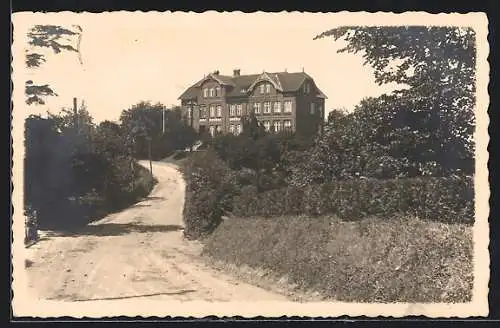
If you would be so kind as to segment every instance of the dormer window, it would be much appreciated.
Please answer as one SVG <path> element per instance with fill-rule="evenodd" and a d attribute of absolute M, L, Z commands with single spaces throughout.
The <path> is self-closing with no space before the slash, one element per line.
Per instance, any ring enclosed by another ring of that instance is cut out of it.
<path fill-rule="evenodd" d="M 261 84 L 260 87 L 260 93 L 263 94 L 265 93 L 265 84 Z"/>
<path fill-rule="evenodd" d="M 271 89 L 271 85 L 270 84 L 266 84 L 265 87 L 265 93 L 269 94 Z"/>
<path fill-rule="evenodd" d="M 208 88 L 204 88 L 203 91 L 203 97 L 206 98 L 208 97 L 209 93 L 209 92 Z"/>
<path fill-rule="evenodd" d="M 210 88 L 210 97 L 215 97 L 215 89 L 214 88 Z"/>
<path fill-rule="evenodd" d="M 220 87 L 216 87 L 215 90 L 215 96 L 218 97 L 221 95 L 221 91 Z"/>

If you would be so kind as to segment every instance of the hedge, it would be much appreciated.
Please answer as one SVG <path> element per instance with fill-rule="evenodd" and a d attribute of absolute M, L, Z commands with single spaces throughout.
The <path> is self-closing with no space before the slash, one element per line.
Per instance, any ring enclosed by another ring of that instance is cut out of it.
<path fill-rule="evenodd" d="M 305 214 L 311 216 L 318 216 L 326 214 L 335 215 L 344 220 L 355 220 L 374 215 L 379 216 L 391 216 L 397 214 L 408 214 L 415 215 L 423 219 L 454 223 L 465 223 L 470 224 L 474 222 L 474 196 L 473 177 L 452 177 L 424 178 L 415 178 L 382 180 L 376 179 L 354 179 L 319 185 L 311 185 L 304 188 L 290 187 L 259 193 L 253 188 L 242 189 L 240 195 L 234 196 L 232 214 L 239 217 L 247 217 L 262 216 L 266 217 Z"/>

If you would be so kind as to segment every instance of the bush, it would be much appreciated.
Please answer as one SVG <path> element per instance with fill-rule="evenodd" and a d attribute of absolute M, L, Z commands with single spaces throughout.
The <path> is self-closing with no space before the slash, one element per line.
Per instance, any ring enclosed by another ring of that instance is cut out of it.
<path fill-rule="evenodd" d="M 111 212 L 125 207 L 135 202 L 149 193 L 155 183 L 146 169 L 136 163 L 125 146 L 123 137 L 117 124 L 105 121 L 98 126 L 88 123 L 80 126 L 82 130 L 76 131 L 73 125 L 64 122 L 74 122 L 73 113 L 64 115 L 47 117 L 31 116 L 26 121 L 25 152 L 25 208 L 35 211 L 40 228 L 59 230 L 76 229 Z M 80 121 L 83 122 L 83 115 L 79 115 Z"/>
<path fill-rule="evenodd" d="M 38 240 L 39 239 L 38 230 L 38 220 L 36 211 L 29 207 L 25 209 L 26 224 L 25 228 L 26 228 L 24 243 L 27 244 Z"/>
<path fill-rule="evenodd" d="M 223 215 L 231 210 L 233 201 L 233 197 L 237 192 L 236 175 L 212 150 L 194 153 L 186 162 L 183 166 L 183 171 L 186 182 L 186 194 L 183 214 L 185 225 L 185 234 L 188 238 L 195 239 L 212 232 L 220 223 Z"/>
<path fill-rule="evenodd" d="M 465 225 L 457 224 L 451 225 L 438 222 L 430 222 L 412 217 L 371 217 L 355 222 L 342 221 L 335 217 L 323 216 L 315 218 L 294 216 L 283 216 L 275 218 L 237 218 L 225 220 L 206 242 L 203 253 L 215 259 L 238 266 L 249 266 L 260 271 L 271 271 L 270 279 L 278 281 L 284 276 L 301 289 L 318 291 L 324 298 L 348 302 L 466 302 L 471 300 L 473 283 L 473 252 L 472 229 Z"/>
<path fill-rule="evenodd" d="M 427 220 L 434 220 L 452 223 L 463 223 L 472 224 L 474 220 L 474 198 L 473 179 L 469 177 L 442 177 L 440 178 L 421 178 L 381 180 L 375 179 L 354 179 L 319 185 L 311 185 L 303 188 L 295 187 L 290 187 L 259 193 L 254 189 L 247 189 L 240 195 L 234 198 L 234 215 L 242 217 L 261 216 L 267 217 L 275 216 L 305 214 L 312 216 L 332 214 L 346 220 L 358 220 L 365 217 L 374 215 L 388 217 L 397 214 L 411 214 Z"/>

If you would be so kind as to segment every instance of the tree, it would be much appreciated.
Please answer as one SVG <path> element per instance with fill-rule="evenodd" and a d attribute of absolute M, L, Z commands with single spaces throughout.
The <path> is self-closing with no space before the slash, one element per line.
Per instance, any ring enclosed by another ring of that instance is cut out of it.
<path fill-rule="evenodd" d="M 80 63 L 82 63 L 79 47 L 82 29 L 79 25 L 74 25 L 71 29 L 53 25 L 35 25 L 28 33 L 28 42 L 32 49 L 26 51 L 25 63 L 28 68 L 35 68 L 39 67 L 46 62 L 46 56 L 35 49 L 41 50 L 45 48 L 50 49 L 56 54 L 60 53 L 63 51 L 77 52 Z M 36 104 L 42 105 L 45 104 L 44 98 L 48 96 L 57 96 L 57 93 L 47 84 L 36 84 L 31 80 L 27 80 L 25 87 L 26 101 L 27 105 Z M 77 46 L 73 46 L 76 37 Z"/>
<path fill-rule="evenodd" d="M 332 109 L 329 113 L 327 119 L 327 124 L 343 118 L 346 116 L 347 111 L 344 109 Z"/>
<path fill-rule="evenodd" d="M 474 30 L 470 28 L 452 27 L 427 27 L 423 26 L 397 27 L 347 27 L 331 29 L 319 35 L 315 39 L 329 37 L 346 41 L 347 45 L 337 51 L 352 53 L 362 52 L 365 63 L 371 65 L 375 70 L 375 81 L 380 84 L 395 82 L 408 86 L 394 92 L 391 97 L 383 99 L 386 107 L 381 115 L 386 115 L 385 121 L 391 123 L 392 139 L 398 139 L 402 146 L 407 138 L 415 139 L 415 145 L 409 148 L 400 148 L 414 153 L 410 156 L 418 157 L 417 161 L 423 165 L 433 162 L 439 163 L 445 171 L 462 170 L 472 174 L 474 166 L 474 145 L 472 137 L 474 129 L 476 43 Z"/>
<path fill-rule="evenodd" d="M 242 125 L 242 136 L 243 136 L 256 140 L 266 135 L 265 127 L 260 123 L 254 113 L 251 113 L 247 116 L 242 117 L 241 121 Z"/>
<path fill-rule="evenodd" d="M 134 153 L 137 158 L 148 158 L 148 143 L 147 138 L 151 138 L 153 158 L 158 159 L 166 157 L 175 150 L 179 149 L 183 149 L 193 144 L 197 137 L 196 133 L 193 128 L 187 125 L 183 120 L 180 108 L 168 109 L 161 103 L 153 104 L 149 102 L 142 101 L 128 109 L 123 111 L 120 118 L 123 135 L 128 144 L 133 145 Z M 165 115 L 165 132 L 163 132 L 163 115 Z"/>

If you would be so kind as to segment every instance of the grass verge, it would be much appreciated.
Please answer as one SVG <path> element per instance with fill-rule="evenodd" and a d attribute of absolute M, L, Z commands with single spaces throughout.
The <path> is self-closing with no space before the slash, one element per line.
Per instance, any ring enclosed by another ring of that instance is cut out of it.
<path fill-rule="evenodd" d="M 454 303 L 471 301 L 473 278 L 472 257 L 473 247 L 471 227 L 463 224 L 449 224 L 425 221 L 412 217 L 395 217 L 391 219 L 369 218 L 354 222 L 342 221 L 335 217 L 297 217 L 226 219 L 205 242 L 203 254 L 233 270 L 235 266 L 241 268 L 248 267 L 261 272 L 270 272 L 273 278 L 283 277 L 297 288 L 306 291 L 313 290 L 321 294 L 323 299 L 352 302 L 441 302 Z"/>

